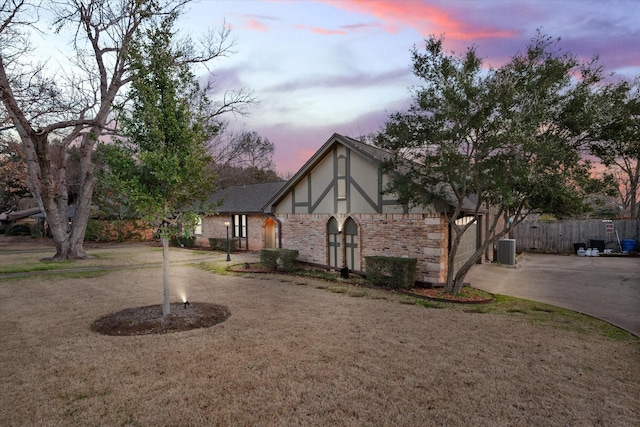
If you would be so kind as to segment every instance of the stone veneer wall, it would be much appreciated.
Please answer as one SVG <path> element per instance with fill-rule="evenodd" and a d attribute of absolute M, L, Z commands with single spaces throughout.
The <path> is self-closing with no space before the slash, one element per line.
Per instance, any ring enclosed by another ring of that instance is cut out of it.
<path fill-rule="evenodd" d="M 377 255 L 418 258 L 416 281 L 440 285 L 446 280 L 448 241 L 448 227 L 446 219 L 441 214 L 358 214 L 342 215 L 320 214 L 279 214 L 278 217 L 282 224 L 282 248 L 299 250 L 300 261 L 328 265 L 326 226 L 329 220 L 334 215 L 341 225 L 347 217 L 353 218 L 359 226 L 358 243 L 360 250 L 362 270 L 366 272 L 365 257 Z"/>

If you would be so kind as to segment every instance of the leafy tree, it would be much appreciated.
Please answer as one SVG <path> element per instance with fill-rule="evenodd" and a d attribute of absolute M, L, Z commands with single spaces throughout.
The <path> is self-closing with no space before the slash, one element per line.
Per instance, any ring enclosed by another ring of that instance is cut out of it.
<path fill-rule="evenodd" d="M 0 132 L 18 134 L 27 160 L 29 172 L 28 186 L 39 207 L 44 211 L 56 246 L 56 253 L 53 259 L 86 258 L 83 242 L 95 186 L 95 166 L 93 160 L 96 144 L 106 131 L 113 128 L 112 107 L 131 78 L 128 51 L 136 33 L 156 17 L 180 11 L 189 0 L 79 0 L 55 1 L 5 0 L 0 6 Z M 60 63 L 34 63 L 29 35 L 35 31 L 45 34 L 51 30 L 39 17 L 44 9 L 54 14 L 53 30 L 58 34 L 70 29 L 70 38 L 76 55 Z M 189 40 L 185 41 L 184 60 L 192 63 L 203 62 L 226 55 L 232 44 L 228 39 L 229 29 L 225 28 L 218 34 L 210 34 L 202 41 L 203 51 L 194 50 Z M 66 171 L 68 150 L 72 145 L 77 146 L 79 161 L 75 217 L 70 228 L 68 222 L 69 191 Z M 216 112 L 236 111 L 253 98 L 251 93 L 241 90 L 237 92 L 231 91 L 215 108 Z M 57 137 L 61 143 L 52 143 Z"/>
<path fill-rule="evenodd" d="M 210 116 L 211 102 L 199 86 L 184 57 L 184 52 L 171 42 L 176 38 L 172 29 L 177 15 L 171 14 L 133 41 L 130 50 L 132 77 L 130 96 L 131 104 L 122 115 L 122 132 L 125 138 L 104 147 L 105 157 L 111 177 L 129 197 L 128 203 L 160 230 L 163 247 L 163 312 L 165 316 L 170 313 L 169 290 L 167 275 L 169 237 L 178 232 L 177 226 L 180 222 L 187 229 L 193 229 L 197 215 L 206 207 L 197 204 L 213 190 L 215 178 L 208 166 L 212 160 L 207 150 L 207 141 L 219 130 L 215 118 Z"/>
<path fill-rule="evenodd" d="M 383 163 L 383 169 L 391 176 L 388 190 L 410 205 L 439 206 L 445 211 L 452 231 L 451 247 L 448 254 L 447 292 L 459 292 L 467 273 L 489 246 L 506 235 L 532 211 L 566 215 L 582 209 L 583 189 L 589 181 L 589 164 L 581 159 L 579 147 L 584 136 L 569 122 L 587 101 L 590 87 L 600 79 L 600 70 L 593 64 L 581 64 L 572 56 L 554 49 L 554 42 L 547 37 L 538 34 L 524 52 L 516 54 L 509 62 L 498 69 L 485 70 L 473 46 L 463 55 L 448 54 L 443 51 L 443 39 L 432 37 L 427 40 L 424 53 L 414 48 L 412 53 L 414 74 L 425 82 L 414 90 L 412 105 L 408 111 L 392 114 L 376 140 L 378 145 L 396 153 Z M 478 222 L 485 209 L 490 209 L 490 220 L 479 249 L 454 273 L 454 261 L 463 233 Z M 471 216 L 471 220 L 462 225 L 456 222 L 461 216 Z M 579 72 L 581 80 L 575 78 Z"/>
<path fill-rule="evenodd" d="M 277 181 L 281 179 L 274 170 L 273 155 L 275 151 L 275 146 L 269 139 L 264 138 L 254 131 L 244 131 L 239 134 L 216 138 L 211 148 L 216 160 L 216 170 L 218 174 L 218 183 L 221 188 L 225 188 L 234 185 L 251 184 L 256 183 Z"/>
<path fill-rule="evenodd" d="M 13 210 L 19 210 L 19 201 L 29 196 L 29 191 L 26 182 L 27 182 L 28 172 L 26 159 L 19 143 L 9 139 L 0 139 L 0 213 Z"/>
<path fill-rule="evenodd" d="M 245 131 L 235 138 L 234 144 L 237 148 L 237 155 L 233 162 L 237 165 L 252 170 L 268 170 L 273 168 L 273 162 L 272 158 L 275 151 L 275 145 L 268 139 L 262 137 L 255 132 Z"/>
<path fill-rule="evenodd" d="M 640 198 L 640 76 L 631 83 L 624 81 L 618 84 L 608 86 L 598 93 L 596 102 L 599 112 L 591 145 L 591 152 L 601 160 L 603 164 L 609 168 L 611 173 L 617 177 L 619 196 L 624 208 L 632 219 L 640 219 L 640 210 L 637 205 Z"/>
<path fill-rule="evenodd" d="M 228 164 L 222 164 L 224 165 L 219 165 L 215 168 L 217 176 L 217 186 L 222 189 L 227 188 L 232 186 L 259 183 L 273 182 L 283 180 L 274 170 L 252 169 L 239 167 Z"/>

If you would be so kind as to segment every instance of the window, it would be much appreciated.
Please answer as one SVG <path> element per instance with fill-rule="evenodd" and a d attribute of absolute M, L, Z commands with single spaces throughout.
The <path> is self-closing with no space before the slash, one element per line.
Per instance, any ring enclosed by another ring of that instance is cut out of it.
<path fill-rule="evenodd" d="M 343 178 L 338 178 L 337 184 L 338 186 L 338 192 L 337 196 L 339 200 L 343 200 L 346 199 L 346 180 Z"/>
<path fill-rule="evenodd" d="M 346 265 L 351 270 L 360 270 L 360 259 L 358 247 L 358 226 L 352 218 L 346 218 L 343 229 L 345 237 L 345 243 Z"/>
<path fill-rule="evenodd" d="M 347 191 L 346 184 L 346 158 L 343 154 L 337 157 L 337 196 L 338 200 L 344 200 L 347 198 L 346 189 Z"/>
<path fill-rule="evenodd" d="M 202 235 L 202 218 L 199 216 L 198 215 L 194 230 L 194 234 L 197 235 Z"/>
<path fill-rule="evenodd" d="M 337 159 L 337 176 L 340 177 L 345 177 L 346 175 L 346 158 L 344 155 L 340 155 Z"/>
<path fill-rule="evenodd" d="M 247 215 L 235 214 L 232 218 L 233 237 L 247 237 Z"/>
<path fill-rule="evenodd" d="M 327 237 L 328 253 L 329 257 L 328 261 L 330 266 L 339 268 L 342 267 L 342 259 L 340 247 L 341 233 L 340 235 L 339 226 L 337 221 L 333 216 L 329 221 L 327 225 Z"/>

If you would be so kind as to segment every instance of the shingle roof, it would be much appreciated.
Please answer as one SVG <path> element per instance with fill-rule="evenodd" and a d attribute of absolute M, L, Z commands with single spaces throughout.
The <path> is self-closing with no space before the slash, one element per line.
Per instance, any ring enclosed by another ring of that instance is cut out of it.
<path fill-rule="evenodd" d="M 342 138 L 344 142 L 348 142 L 352 149 L 359 151 L 367 157 L 368 157 L 372 160 L 379 161 L 386 160 L 393 155 L 388 151 L 357 140 L 347 136 L 334 134 Z"/>
<path fill-rule="evenodd" d="M 6 215 L 8 220 L 13 221 L 25 218 L 40 213 L 40 209 L 39 207 L 35 207 L 33 208 L 32 208 L 21 210 L 10 212 Z"/>
<path fill-rule="evenodd" d="M 209 201 L 214 203 L 220 201 L 223 203 L 216 209 L 220 213 L 262 213 L 266 204 L 286 183 L 286 181 L 277 181 L 275 182 L 263 183 L 242 185 L 229 187 L 210 196 Z"/>

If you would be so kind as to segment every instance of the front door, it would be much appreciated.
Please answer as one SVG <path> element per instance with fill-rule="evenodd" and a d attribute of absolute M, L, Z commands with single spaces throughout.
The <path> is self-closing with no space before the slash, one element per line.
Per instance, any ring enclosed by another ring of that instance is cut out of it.
<path fill-rule="evenodd" d="M 276 221 L 271 218 L 267 218 L 264 223 L 264 248 L 277 248 L 276 244 L 277 240 L 276 235 L 277 229 L 277 225 Z"/>

